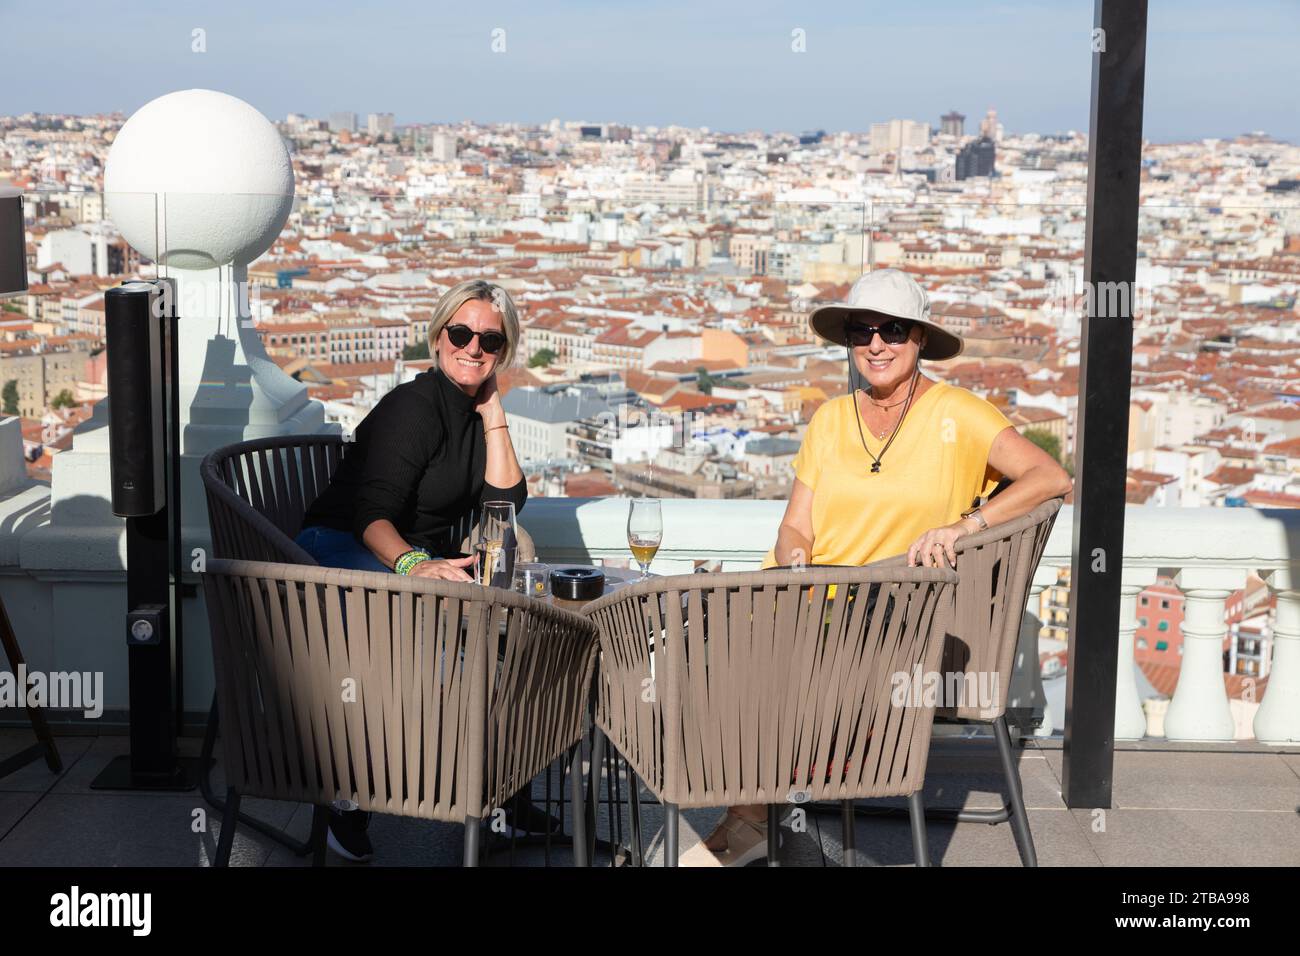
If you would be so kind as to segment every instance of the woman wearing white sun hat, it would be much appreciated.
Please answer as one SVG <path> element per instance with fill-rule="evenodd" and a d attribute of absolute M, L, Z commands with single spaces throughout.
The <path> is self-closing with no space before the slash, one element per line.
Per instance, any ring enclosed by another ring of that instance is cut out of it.
<path fill-rule="evenodd" d="M 843 305 L 820 306 L 810 314 L 811 329 L 822 339 L 844 347 L 866 387 L 825 403 L 812 417 L 794 464 L 796 478 L 775 544 L 762 565 L 859 565 L 906 552 L 911 566 L 939 567 L 956 561 L 954 545 L 961 537 L 1026 514 L 1045 500 L 1065 494 L 1072 486 L 1067 472 L 1044 451 L 1023 437 L 997 408 L 967 390 L 922 375 L 920 360 L 949 360 L 963 351 L 963 340 L 931 319 L 928 297 L 917 281 L 902 271 L 887 269 L 870 272 L 855 283 Z M 723 865 L 742 865 L 765 856 L 766 848 L 766 807 L 732 807 L 705 844 Z M 979 503 L 1002 479 L 1010 481 L 995 499 Z"/>

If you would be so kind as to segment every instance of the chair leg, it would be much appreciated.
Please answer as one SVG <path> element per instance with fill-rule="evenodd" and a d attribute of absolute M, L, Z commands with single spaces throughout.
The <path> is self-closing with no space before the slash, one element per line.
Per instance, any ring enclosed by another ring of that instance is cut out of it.
<path fill-rule="evenodd" d="M 586 833 L 587 816 L 584 804 L 583 781 L 581 769 L 581 739 L 571 750 L 569 774 L 571 792 L 573 828 L 572 837 L 575 867 L 589 867 L 591 858 Z"/>
<path fill-rule="evenodd" d="M 57 774 L 62 772 L 63 764 L 42 708 L 31 706 L 24 709 L 38 743 L 0 764 L 0 778 L 43 756 L 50 772 Z M 0 647 L 4 652 L 12 672 L 16 674 L 25 661 L 2 599 L 0 599 Z"/>
<path fill-rule="evenodd" d="M 224 815 L 226 811 L 226 803 L 215 794 L 211 778 L 216 737 L 219 730 L 219 719 L 217 697 L 214 693 L 199 759 L 199 788 L 205 802 Z M 240 814 L 238 818 L 240 823 L 282 844 L 299 856 L 304 856 L 312 852 L 312 844 L 296 840 L 283 830 L 247 814 Z"/>
<path fill-rule="evenodd" d="M 842 830 L 843 862 L 843 867 L 857 867 L 857 860 L 854 805 L 852 800 L 846 800 L 842 802 L 841 813 Z"/>
<path fill-rule="evenodd" d="M 464 823 L 464 837 L 463 866 L 469 868 L 478 867 L 481 821 L 478 817 L 466 816 Z"/>
<path fill-rule="evenodd" d="M 767 853 L 766 866 L 771 867 L 779 867 L 780 863 L 778 854 L 780 838 L 780 807 L 774 803 L 767 806 Z"/>
<path fill-rule="evenodd" d="M 313 807 L 311 834 L 309 839 L 312 855 L 312 867 L 322 867 L 326 865 L 328 811 L 326 807 L 317 805 Z"/>
<path fill-rule="evenodd" d="M 638 867 L 644 867 L 644 851 L 642 843 L 639 780 L 629 764 L 625 764 L 628 769 L 628 792 L 630 827 L 631 827 L 630 841 L 634 865 Z"/>
<path fill-rule="evenodd" d="M 594 861 L 598 841 L 597 812 L 601 804 L 600 787 L 606 747 L 606 737 L 598 725 L 592 724 L 592 740 L 589 765 L 589 802 L 587 806 L 587 819 L 588 827 L 587 834 L 589 859 Z"/>
<path fill-rule="evenodd" d="M 994 734 L 1000 755 L 1009 796 L 1010 820 L 1015 838 L 1024 866 L 1029 867 L 1038 867 L 1036 852 L 1028 823 L 1023 797 L 1021 782 L 1010 740 L 1009 733 L 1004 715 L 1000 715 L 993 723 Z"/>
<path fill-rule="evenodd" d="M 914 849 L 915 865 L 919 867 L 930 867 L 931 863 L 929 854 L 925 812 L 922 790 L 918 790 L 909 795 L 909 811 Z"/>
<path fill-rule="evenodd" d="M 228 867 L 239 815 L 240 795 L 234 788 L 228 788 L 221 828 L 216 849 L 216 853 L 213 865 L 217 867 Z"/>
<path fill-rule="evenodd" d="M 679 851 L 679 810 L 677 804 L 665 804 L 666 817 L 665 822 L 665 853 L 664 866 L 669 867 L 677 867 Z"/>
<path fill-rule="evenodd" d="M 610 746 L 607 750 L 606 765 L 606 798 L 611 867 L 618 865 L 618 859 L 622 854 L 622 802 L 621 795 L 620 756 L 616 748 Z"/>

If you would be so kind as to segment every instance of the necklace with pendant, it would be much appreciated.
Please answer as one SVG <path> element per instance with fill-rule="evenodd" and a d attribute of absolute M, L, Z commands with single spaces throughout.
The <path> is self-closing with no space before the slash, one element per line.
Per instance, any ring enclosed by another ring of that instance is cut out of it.
<path fill-rule="evenodd" d="M 872 460 L 870 472 L 877 475 L 881 470 L 884 455 L 892 444 L 910 407 L 919 377 L 920 369 L 918 364 L 911 381 L 907 397 L 903 404 L 903 410 L 895 426 L 879 456 L 874 455 L 866 445 L 862 425 L 862 415 L 856 399 L 856 390 L 854 399 L 855 413 L 855 421 L 858 425 L 859 435 L 864 451 Z M 880 434 L 879 439 L 884 441 L 888 428 Z M 895 407 L 891 405 L 882 407 Z"/>

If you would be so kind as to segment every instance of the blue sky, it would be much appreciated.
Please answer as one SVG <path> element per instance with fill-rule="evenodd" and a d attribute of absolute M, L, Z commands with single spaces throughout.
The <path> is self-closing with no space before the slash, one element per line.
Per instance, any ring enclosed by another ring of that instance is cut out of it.
<path fill-rule="evenodd" d="M 992 106 L 1010 131 L 1052 132 L 1087 128 L 1092 0 L 783 2 L 771 0 L 539 0 L 487 3 L 301 0 L 141 0 L 112 4 L 96 0 L 0 1 L 0 29 L 10 39 L 0 59 L 0 113 L 133 111 L 156 96 L 178 89 L 208 87 L 240 96 L 276 120 L 292 110 L 322 117 L 335 110 L 394 113 L 398 123 L 464 120 L 542 122 L 555 118 L 744 130 L 866 129 L 871 122 L 902 116 L 931 122 L 952 107 L 968 115 L 967 131 Z M 1300 32 L 1298 0 L 1151 0 L 1144 133 L 1157 142 L 1231 135 L 1259 129 L 1300 142 L 1300 60 L 1293 51 Z M 206 29 L 207 53 L 191 52 L 192 29 Z M 792 52 L 792 30 L 804 30 L 806 53 Z M 491 51 L 495 29 L 504 30 L 505 52 Z"/>

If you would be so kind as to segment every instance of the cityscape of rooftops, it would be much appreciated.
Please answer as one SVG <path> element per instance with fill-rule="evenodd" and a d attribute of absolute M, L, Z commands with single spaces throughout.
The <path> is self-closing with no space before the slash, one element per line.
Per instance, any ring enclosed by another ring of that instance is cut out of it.
<path fill-rule="evenodd" d="M 766 7 L 737 27 L 737 11 L 674 9 L 674 38 L 616 8 L 583 22 L 507 7 L 495 21 L 453 16 L 438 57 L 417 56 L 418 30 L 350 47 L 345 76 L 331 76 L 320 56 L 347 22 L 303 18 L 301 8 L 261 12 L 263 31 L 236 35 L 239 5 L 197 17 L 145 5 L 101 22 L 104 36 L 71 52 L 77 68 L 51 77 L 25 50 L 6 60 L 0 115 L 0 181 L 26 196 L 29 292 L 1 303 L 0 373 L 4 414 L 20 416 L 28 477 L 44 483 L 107 391 L 104 291 L 130 278 L 157 274 L 110 222 L 104 192 L 105 159 L 119 129 L 138 106 L 169 91 L 199 85 L 243 97 L 260 110 L 296 103 L 271 116 L 292 158 L 295 202 L 278 240 L 248 268 L 248 313 L 266 352 L 348 436 L 387 392 L 431 367 L 426 340 L 434 303 L 458 280 L 490 275 L 521 307 L 522 341 L 514 367 L 498 375 L 506 414 L 531 496 L 787 499 L 796 455 L 812 413 L 848 389 L 847 355 L 813 336 L 806 318 L 815 305 L 841 300 L 862 273 L 885 266 L 908 271 L 928 290 L 934 316 L 966 338 L 958 359 L 925 365 L 927 374 L 974 391 L 1072 471 L 1075 457 L 1088 164 L 1085 13 L 1050 3 L 976 13 L 943 3 L 950 30 L 886 8 L 787 13 Z M 1232 26 L 1213 5 L 1185 4 L 1179 16 L 1153 8 L 1141 183 L 1127 489 L 1131 506 L 1300 508 L 1300 155 L 1291 105 L 1265 48 L 1284 33 L 1295 12 L 1262 3 L 1250 30 Z M 1141 620 L 1136 657 L 1155 686 L 1176 671 L 1180 621 Z M 1065 587 L 1043 591 L 1043 673 L 1064 662 Z M 1272 612 L 1263 583 L 1253 577 L 1247 593 L 1246 637 L 1268 635 Z M 872 50 L 867 73 L 845 66 L 873 30 L 917 41 Z M 150 37 L 162 67 L 111 57 L 111 49 Z M 580 82 L 563 65 L 580 53 L 587 75 L 607 74 L 615 90 Z M 1227 668 L 1267 676 L 1264 652 Z M 277 26 L 295 32 L 298 41 L 268 47 Z M 425 122 L 419 116 L 476 114 L 489 119 Z M 1175 590 L 1161 577 L 1143 606 Z M 392 8 L 389 18 L 420 22 L 421 12 Z M 79 112 L 30 108 L 60 98 Z M 1194 68 L 1212 55 L 1222 66 L 1213 76 Z M 922 48 L 927 69 L 908 66 Z"/>

